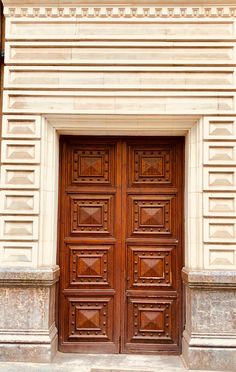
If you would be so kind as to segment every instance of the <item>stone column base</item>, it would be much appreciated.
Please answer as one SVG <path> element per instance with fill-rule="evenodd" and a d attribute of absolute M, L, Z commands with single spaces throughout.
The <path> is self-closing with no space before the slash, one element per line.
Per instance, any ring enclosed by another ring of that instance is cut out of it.
<path fill-rule="evenodd" d="M 50 362 L 54 356 L 57 350 L 57 330 L 55 324 L 55 286 L 59 276 L 59 268 L 56 266 L 34 269 L 28 269 L 24 268 L 14 269 L 7 269 L 1 268 L 0 273 L 0 361 L 39 362 Z"/>
<path fill-rule="evenodd" d="M 235 371 L 236 365 L 236 272 L 216 271 L 190 271 L 184 268 L 182 274 L 186 289 L 186 326 L 183 334 L 182 355 L 188 368 L 200 370 Z"/>

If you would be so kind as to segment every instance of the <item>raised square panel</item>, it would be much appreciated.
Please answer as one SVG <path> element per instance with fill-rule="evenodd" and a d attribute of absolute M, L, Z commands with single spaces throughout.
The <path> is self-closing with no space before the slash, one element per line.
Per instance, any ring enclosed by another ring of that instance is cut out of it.
<path fill-rule="evenodd" d="M 203 184 L 204 190 L 215 191 L 236 191 L 236 171 L 235 167 L 229 168 L 231 167 L 204 167 L 203 172 Z"/>
<path fill-rule="evenodd" d="M 75 298 L 71 297 L 68 298 L 69 304 L 69 325 L 69 336 L 68 334 L 69 339 L 76 339 L 77 342 L 80 341 L 84 342 L 89 341 L 94 341 L 95 338 L 97 342 L 112 341 L 113 329 L 112 323 L 113 315 L 113 298 L 103 297 L 94 298 L 92 297 L 85 297 Z"/>
<path fill-rule="evenodd" d="M 1 175 L 2 173 L 1 182 L 1 187 L 3 188 L 18 189 L 30 189 L 39 188 L 39 167 L 37 166 L 10 165 L 9 165 L 6 165 L 1 167 Z"/>
<path fill-rule="evenodd" d="M 205 165 L 235 165 L 236 163 L 236 142 L 205 142 L 204 145 L 204 157 L 203 161 Z"/>
<path fill-rule="evenodd" d="M 204 227 L 204 242 L 209 243 L 235 243 L 236 241 L 236 219 L 222 219 L 224 218 L 215 219 L 211 218 L 213 219 L 204 219 L 203 225 Z"/>
<path fill-rule="evenodd" d="M 235 217 L 236 215 L 236 193 L 204 193 L 203 196 L 203 210 L 204 216 L 219 217 Z"/>
<path fill-rule="evenodd" d="M 41 124 L 40 119 L 39 117 L 29 116 L 5 116 L 4 114 L 2 122 L 2 137 L 5 138 L 40 138 L 40 134 Z"/>
<path fill-rule="evenodd" d="M 172 218 L 171 211 L 173 207 L 175 200 L 173 195 L 166 195 L 164 196 L 131 196 L 129 199 L 129 209 L 132 215 L 131 217 L 130 230 L 130 235 L 166 235 L 170 235 L 174 233 L 174 221 Z"/>
<path fill-rule="evenodd" d="M 2 259 L 1 260 L 1 264 L 4 266 L 31 266 L 36 264 L 37 254 L 37 243 L 27 242 L 1 242 L 0 245 L 0 251 L 3 251 L 0 255 Z"/>
<path fill-rule="evenodd" d="M 72 183 L 87 184 L 85 183 L 94 184 L 106 184 L 111 183 L 111 179 L 113 179 L 113 156 L 111 148 L 99 148 L 96 150 L 92 149 L 94 148 L 82 147 L 82 145 L 80 149 L 74 149 L 72 153 Z"/>
<path fill-rule="evenodd" d="M 113 257 L 112 246 L 108 245 L 98 246 L 100 245 L 84 245 L 82 246 L 70 246 L 70 285 L 83 287 L 92 286 L 103 286 L 112 286 L 113 278 Z"/>
<path fill-rule="evenodd" d="M 35 191 L 18 191 L 13 190 L 9 191 L 1 191 L 0 194 L 0 213 L 5 214 L 35 214 L 39 213 L 39 192 Z"/>
<path fill-rule="evenodd" d="M 205 268 L 214 269 L 224 269 L 235 270 L 236 268 L 236 251 L 234 247 L 233 246 L 225 245 L 221 245 L 223 244 L 217 245 L 209 244 L 204 246 L 204 266 Z"/>
<path fill-rule="evenodd" d="M 130 169 L 129 173 L 131 177 L 130 183 L 139 184 L 148 184 L 152 183 L 161 184 L 171 184 L 171 168 L 172 152 L 170 148 L 164 147 L 165 148 L 160 147 L 157 151 L 155 146 L 153 150 L 142 148 L 143 149 L 138 149 L 131 147 L 130 165 Z"/>
<path fill-rule="evenodd" d="M 129 284 L 130 287 L 142 288 L 143 287 L 163 287 L 161 286 L 170 287 L 173 285 L 172 280 L 172 271 L 175 266 L 175 246 L 170 247 L 170 246 L 165 247 L 161 246 L 146 246 L 128 246 L 128 260 Z"/>
<path fill-rule="evenodd" d="M 0 219 L 0 239 L 5 240 L 37 240 L 38 238 L 38 217 L 24 216 L 5 216 Z"/>
<path fill-rule="evenodd" d="M 230 117 L 216 118 L 218 117 L 212 117 L 210 118 L 204 118 L 204 122 L 203 129 L 204 139 L 209 140 L 235 140 L 236 138 L 236 121 L 234 118 Z"/>
<path fill-rule="evenodd" d="M 71 198 L 72 219 L 71 224 L 71 234 L 107 234 L 111 235 L 113 232 L 113 196 L 73 196 Z"/>
<path fill-rule="evenodd" d="M 130 298 L 128 305 L 128 311 L 129 327 L 128 331 L 129 335 L 128 337 L 130 342 L 159 343 L 166 341 L 173 342 L 172 337 L 171 330 L 172 324 L 173 301 L 159 298 L 145 299 L 136 299 Z"/>
<path fill-rule="evenodd" d="M 16 163 L 25 164 L 40 163 L 40 142 L 38 141 L 27 141 L 7 140 L 3 140 L 2 143 L 1 151 L 2 157 L 2 163 Z"/>

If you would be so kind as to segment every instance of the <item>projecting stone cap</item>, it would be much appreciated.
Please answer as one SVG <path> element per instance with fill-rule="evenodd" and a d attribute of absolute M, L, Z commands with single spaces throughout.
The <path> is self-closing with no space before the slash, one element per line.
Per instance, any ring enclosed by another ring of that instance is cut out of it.
<path fill-rule="evenodd" d="M 236 271 L 213 270 L 193 270 L 186 268 L 182 268 L 182 276 L 183 282 L 191 288 L 212 288 L 216 289 L 220 288 L 227 289 L 231 288 L 234 289 L 236 288 Z"/>
<path fill-rule="evenodd" d="M 55 265 L 53 266 L 43 266 L 36 268 L 27 268 L 23 267 L 15 268 L 8 268 L 0 267 L 0 286 L 50 286 L 57 282 L 59 278 L 60 271 L 59 266 Z"/>
<path fill-rule="evenodd" d="M 3 6 L 16 6 L 20 7 L 29 6 L 66 6 L 89 6 L 87 5 L 96 6 L 130 6 L 134 7 L 139 6 L 145 6 L 147 7 L 153 5 L 157 7 L 160 6 L 179 6 L 183 7 L 186 6 L 193 5 L 198 7 L 202 5 L 204 6 L 213 5 L 221 5 L 225 6 L 230 5 L 235 5 L 235 0 L 180 0 L 134 0 L 97 0 L 77 0 L 75 5 L 75 0 L 2 0 Z"/>

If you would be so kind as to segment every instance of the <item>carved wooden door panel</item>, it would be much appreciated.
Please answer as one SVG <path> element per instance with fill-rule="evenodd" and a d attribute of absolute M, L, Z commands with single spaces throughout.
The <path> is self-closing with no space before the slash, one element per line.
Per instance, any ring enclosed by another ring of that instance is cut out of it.
<path fill-rule="evenodd" d="M 182 222 L 183 208 L 182 194 L 183 184 L 182 174 L 183 166 L 183 140 L 179 139 L 162 138 L 158 140 L 127 140 L 125 146 L 126 158 L 124 174 L 126 174 L 126 180 L 122 182 L 125 187 L 123 194 L 123 204 L 127 210 L 122 212 L 126 218 L 123 241 L 124 246 L 127 274 L 122 289 L 124 293 L 124 310 L 122 342 L 122 352 L 145 352 L 166 351 L 178 353 L 180 348 L 181 324 L 181 281 L 182 253 L 182 232 L 183 226 Z"/>
<path fill-rule="evenodd" d="M 182 264 L 182 192 L 183 142 L 181 138 L 144 139 L 120 138 L 73 137 L 63 136 L 61 140 L 60 205 L 59 224 L 60 222 L 59 253 L 61 271 L 59 313 L 59 347 L 61 351 L 76 352 L 102 352 L 106 353 L 131 352 L 155 352 L 162 351 L 178 353 L 180 349 L 181 319 L 181 279 L 180 275 Z"/>
<path fill-rule="evenodd" d="M 119 277 L 120 257 L 121 244 L 120 239 L 120 175 L 118 161 L 120 157 L 117 141 L 81 138 L 71 139 L 65 136 L 62 140 L 61 162 L 62 166 L 61 173 L 61 211 L 60 216 L 61 234 L 60 239 L 61 243 L 60 254 L 61 279 L 60 312 L 59 326 L 60 330 L 60 350 L 67 351 L 117 353 L 119 349 L 120 325 Z"/>

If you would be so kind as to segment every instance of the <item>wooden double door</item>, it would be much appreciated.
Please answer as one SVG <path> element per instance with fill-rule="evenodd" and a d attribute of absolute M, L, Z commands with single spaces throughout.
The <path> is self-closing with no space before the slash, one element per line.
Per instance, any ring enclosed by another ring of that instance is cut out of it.
<path fill-rule="evenodd" d="M 59 234 L 60 238 L 59 261 L 61 270 L 59 312 L 59 347 L 61 351 L 69 352 L 134 353 L 180 352 L 180 338 L 182 330 L 181 274 L 182 262 L 183 200 L 183 138 L 148 138 L 80 137 L 62 136 L 61 147 Z"/>

